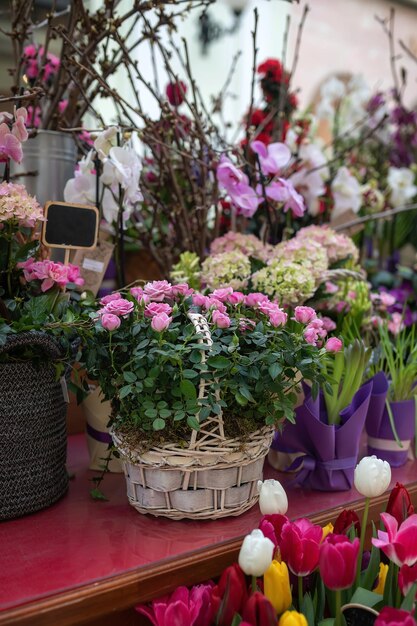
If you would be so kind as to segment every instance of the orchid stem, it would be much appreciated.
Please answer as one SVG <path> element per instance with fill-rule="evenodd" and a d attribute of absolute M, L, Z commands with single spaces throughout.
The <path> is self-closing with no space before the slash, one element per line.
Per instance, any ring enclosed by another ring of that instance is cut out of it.
<path fill-rule="evenodd" d="M 363 515 L 362 520 L 360 542 L 360 546 L 358 555 L 356 576 L 355 585 L 355 590 L 359 586 L 361 573 L 362 558 L 364 546 L 366 531 L 368 517 L 369 511 L 370 498 L 366 496 L 365 502 L 365 506 Z"/>
<path fill-rule="evenodd" d="M 341 590 L 339 589 L 335 591 L 335 615 L 334 626 L 341 626 L 342 622 L 341 617 L 342 617 L 341 610 L 341 603 L 342 597 Z"/>
<path fill-rule="evenodd" d="M 301 613 L 301 609 L 303 600 L 303 578 L 302 576 L 298 576 L 298 596 L 299 610 Z"/>
<path fill-rule="evenodd" d="M 256 576 L 252 576 L 252 583 L 251 585 L 252 591 L 254 594 L 257 590 L 257 580 Z"/>

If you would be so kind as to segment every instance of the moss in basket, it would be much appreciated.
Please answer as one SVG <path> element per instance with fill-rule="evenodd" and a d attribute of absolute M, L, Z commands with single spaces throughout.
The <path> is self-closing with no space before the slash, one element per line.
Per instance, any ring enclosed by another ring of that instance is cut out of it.
<path fill-rule="evenodd" d="M 102 300 L 91 320 L 89 331 L 84 333 L 83 363 L 90 377 L 98 381 L 106 398 L 113 403 L 113 425 L 142 449 L 166 442 L 176 442 L 180 445 L 188 445 L 192 430 L 211 415 L 223 414 L 226 436 L 247 438 L 253 432 L 266 425 L 276 425 L 283 419 L 293 419 L 296 388 L 301 377 L 308 380 L 316 388 L 325 381 L 321 369 L 321 360 L 325 350 L 304 339 L 305 325 L 296 321 L 263 294 L 244 295 L 228 287 L 206 295 L 195 292 L 186 285 L 172 285 L 166 281 L 155 281 L 124 294 L 115 294 Z M 204 338 L 204 332 L 197 330 L 188 316 L 201 312 L 207 321 L 211 338 Z"/>

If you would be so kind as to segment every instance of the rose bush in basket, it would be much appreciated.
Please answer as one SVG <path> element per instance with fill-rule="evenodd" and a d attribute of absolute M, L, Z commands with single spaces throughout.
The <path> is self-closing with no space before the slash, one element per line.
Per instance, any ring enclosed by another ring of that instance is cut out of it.
<path fill-rule="evenodd" d="M 317 386 L 321 381 L 320 357 L 326 350 L 315 344 L 324 338 L 316 335 L 317 342 L 309 342 L 308 326 L 315 314 L 313 309 L 307 318 L 301 309 L 294 318 L 260 292 L 245 295 L 230 288 L 220 289 L 206 295 L 194 291 L 186 284 L 172 285 L 166 281 L 157 281 L 132 289 L 122 297 L 118 292 L 100 300 L 101 307 L 94 315 L 94 330 L 86 337 L 85 364 L 90 376 L 99 381 L 105 398 L 111 400 L 113 405 L 112 422 L 120 429 L 139 432 L 143 442 L 143 435 L 154 441 L 159 438 L 189 438 L 190 429 L 198 430 L 201 423 L 212 413 L 225 415 L 225 429 L 232 434 L 246 435 L 262 426 L 278 424 L 283 417 L 293 421 L 295 392 L 301 376 Z M 199 343 L 202 337 L 188 316 L 203 313 L 209 324 L 211 340 Z M 207 383 L 204 397 L 198 397 L 201 378 Z"/>

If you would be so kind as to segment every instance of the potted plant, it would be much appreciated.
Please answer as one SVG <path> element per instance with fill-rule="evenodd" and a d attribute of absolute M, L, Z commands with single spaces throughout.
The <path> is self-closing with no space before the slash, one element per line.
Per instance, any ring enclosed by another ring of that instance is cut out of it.
<path fill-rule="evenodd" d="M 83 363 L 90 377 L 99 382 L 105 399 L 112 400 L 111 430 L 115 446 L 124 463 L 130 503 L 139 511 L 175 518 L 211 518 L 242 513 L 257 501 L 256 482 L 262 475 L 263 463 L 273 436 L 274 427 L 285 419 L 292 420 L 299 376 L 317 384 L 324 382 L 320 370 L 320 359 L 326 350 L 305 340 L 306 323 L 290 318 L 278 305 L 259 292 L 245 295 L 230 288 L 220 289 L 206 295 L 193 291 L 187 284 L 172 285 L 166 281 L 154 281 L 124 294 L 115 293 L 101 300 L 101 308 L 93 316 L 92 329 L 85 334 Z"/>
<path fill-rule="evenodd" d="M 409 457 L 410 447 L 415 434 L 415 424 L 416 406 L 415 402 L 416 392 L 415 386 L 417 379 L 417 349 L 415 325 L 407 327 L 396 325 L 392 321 L 384 322 L 378 324 L 379 345 L 375 352 L 375 358 L 373 364 L 373 388 L 366 423 L 366 430 L 368 437 L 368 449 L 370 454 L 374 454 L 388 461 L 392 466 L 397 467 L 403 465 Z"/>

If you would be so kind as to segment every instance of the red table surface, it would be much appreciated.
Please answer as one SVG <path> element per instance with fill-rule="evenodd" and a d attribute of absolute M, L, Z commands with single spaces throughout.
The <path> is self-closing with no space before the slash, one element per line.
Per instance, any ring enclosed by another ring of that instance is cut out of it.
<path fill-rule="evenodd" d="M 90 478 L 98 473 L 88 470 L 88 454 L 84 435 L 76 435 L 69 438 L 68 457 L 68 470 L 75 476 L 70 482 L 69 492 L 63 499 L 48 509 L 26 517 L 0 524 L 0 609 L 4 610 L 132 570 L 143 568 L 157 562 L 169 561 L 203 549 L 215 544 L 220 545 L 243 536 L 258 526 L 260 515 L 258 505 L 239 517 L 213 521 L 175 521 L 139 514 L 128 504 L 123 474 L 106 475 L 103 490 L 109 499 L 108 503 L 89 499 Z M 361 498 L 354 488 L 348 492 L 331 493 L 311 492 L 297 488 L 289 490 L 289 517 L 296 518 L 352 503 Z M 408 462 L 404 467 L 393 471 L 392 485 L 398 480 L 406 485 L 417 478 L 417 462 Z M 278 474 L 268 466 L 265 477 L 277 476 L 284 484 L 289 478 Z"/>

